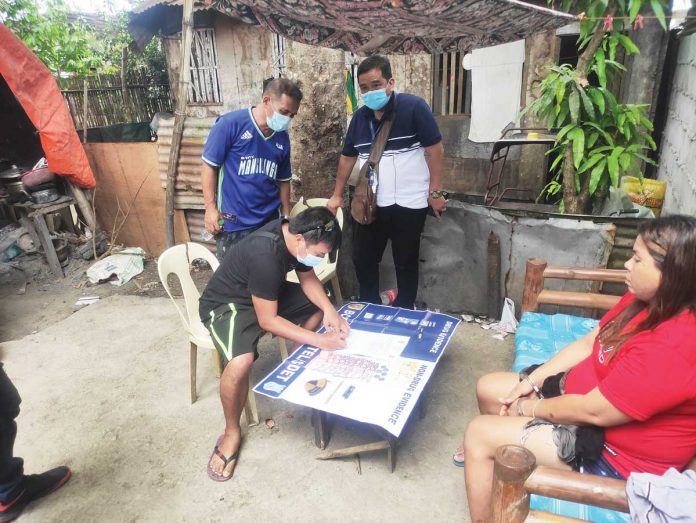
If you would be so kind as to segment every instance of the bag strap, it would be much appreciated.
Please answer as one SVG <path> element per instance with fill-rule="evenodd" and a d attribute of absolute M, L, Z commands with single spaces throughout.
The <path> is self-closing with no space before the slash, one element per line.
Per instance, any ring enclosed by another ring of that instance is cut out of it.
<path fill-rule="evenodd" d="M 365 176 L 369 168 L 373 169 L 377 177 L 379 171 L 374 169 L 379 163 L 384 152 L 396 115 L 396 93 L 394 93 L 394 100 L 392 109 L 385 119 L 381 124 L 377 134 L 374 140 L 367 160 L 361 170 L 361 176 Z"/>

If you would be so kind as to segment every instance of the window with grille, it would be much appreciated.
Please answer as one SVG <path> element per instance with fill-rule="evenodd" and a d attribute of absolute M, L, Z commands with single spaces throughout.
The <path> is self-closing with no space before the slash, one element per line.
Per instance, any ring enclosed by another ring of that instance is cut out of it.
<path fill-rule="evenodd" d="M 222 100 L 220 88 L 218 58 L 213 28 L 198 28 L 193 31 L 193 36 L 190 63 L 190 79 L 188 91 L 188 102 L 192 104 L 221 104 Z"/>
<path fill-rule="evenodd" d="M 432 67 L 433 77 L 433 92 L 432 109 L 434 114 L 441 115 L 449 115 L 470 114 L 471 97 L 470 80 L 467 72 L 462 65 L 463 53 L 455 52 L 433 55 L 433 63 Z"/>
<path fill-rule="evenodd" d="M 273 33 L 271 34 L 272 42 L 272 74 L 273 78 L 280 78 L 286 76 L 286 51 L 285 38 L 277 34 Z"/>

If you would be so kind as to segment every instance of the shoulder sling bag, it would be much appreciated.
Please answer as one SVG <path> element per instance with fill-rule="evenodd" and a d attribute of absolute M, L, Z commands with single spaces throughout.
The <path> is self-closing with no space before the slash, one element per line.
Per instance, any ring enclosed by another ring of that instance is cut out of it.
<path fill-rule="evenodd" d="M 378 189 L 378 181 L 379 163 L 383 154 L 396 114 L 396 100 L 394 100 L 394 107 L 387 117 L 382 123 L 372 145 L 367 161 L 363 165 L 360 171 L 358 182 L 355 188 L 353 199 L 351 203 L 351 215 L 360 225 L 367 225 L 373 223 L 376 217 L 376 193 Z"/>

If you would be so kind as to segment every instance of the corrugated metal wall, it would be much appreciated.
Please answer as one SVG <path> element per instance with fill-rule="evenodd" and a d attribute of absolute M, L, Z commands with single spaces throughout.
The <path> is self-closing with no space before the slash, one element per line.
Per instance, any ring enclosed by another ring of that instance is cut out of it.
<path fill-rule="evenodd" d="M 206 244 L 215 252 L 215 240 L 205 241 L 201 238 L 201 234 L 204 229 L 204 206 L 200 174 L 201 158 L 204 144 L 210 129 L 215 121 L 216 117 L 206 118 L 195 118 L 189 117 L 185 120 L 176 178 L 174 204 L 175 209 L 184 209 L 189 235 L 192 241 Z M 162 187 L 166 187 L 167 171 L 173 131 L 174 118 L 160 121 L 157 147 L 159 171 L 159 176 Z"/>
<path fill-rule="evenodd" d="M 696 133 L 696 33 L 681 39 L 668 110 L 668 119 L 665 127 L 660 155 L 660 165 L 657 177 L 668 184 L 664 207 L 666 213 L 696 215 Z"/>

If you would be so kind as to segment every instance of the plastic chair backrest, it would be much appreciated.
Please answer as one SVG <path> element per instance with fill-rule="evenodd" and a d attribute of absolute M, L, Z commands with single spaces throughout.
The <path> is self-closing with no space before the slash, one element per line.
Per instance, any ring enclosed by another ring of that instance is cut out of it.
<path fill-rule="evenodd" d="M 297 215 L 304 210 L 308 208 L 304 201 L 304 197 L 300 197 L 299 201 L 295 204 L 291 210 L 290 215 L 288 216 L 293 217 Z"/>
<path fill-rule="evenodd" d="M 334 257 L 335 262 L 330 262 L 328 256 L 325 257 L 319 265 L 315 267 L 315 271 L 318 275 L 322 275 L 328 272 L 335 272 L 338 259 L 338 254 L 339 250 L 337 248 L 335 259 Z M 305 200 L 304 204 L 308 207 L 317 207 L 326 206 L 328 199 L 326 198 L 312 198 Z M 343 228 L 343 212 L 342 208 L 339 208 L 336 214 L 336 218 L 340 227 Z"/>
<path fill-rule="evenodd" d="M 167 293 L 174 303 L 186 328 L 189 333 L 194 332 L 193 325 L 200 322 L 198 311 L 198 302 L 200 294 L 191 276 L 190 269 L 191 264 L 194 260 L 201 259 L 206 260 L 214 272 L 218 268 L 219 263 L 215 255 L 205 246 L 191 242 L 173 246 L 161 254 L 158 260 L 158 271 L 161 282 Z M 184 297 L 186 315 L 172 295 L 168 282 L 168 276 L 173 273 L 178 277 Z"/>

